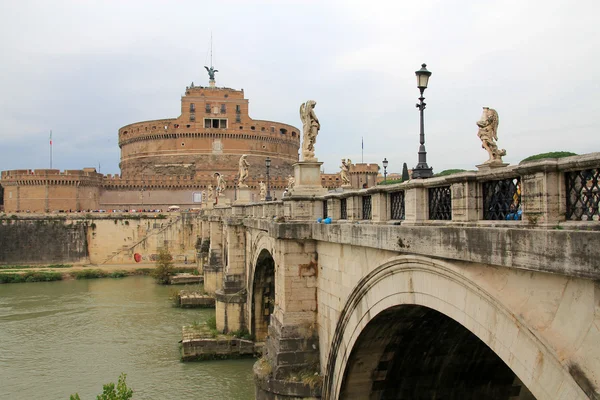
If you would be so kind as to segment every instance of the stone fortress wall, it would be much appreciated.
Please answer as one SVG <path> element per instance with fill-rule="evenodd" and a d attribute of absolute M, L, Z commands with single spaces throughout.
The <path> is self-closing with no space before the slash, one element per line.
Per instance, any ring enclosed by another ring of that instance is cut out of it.
<path fill-rule="evenodd" d="M 119 129 L 119 146 L 121 150 L 121 175 L 101 175 L 93 167 L 80 170 L 11 170 L 2 172 L 0 183 L 4 188 L 4 211 L 9 212 L 36 212 L 100 210 L 159 209 L 166 210 L 169 205 L 178 205 L 184 208 L 201 207 L 195 200 L 210 185 L 216 186 L 215 172 L 221 173 L 227 181 L 226 197 L 234 200 L 239 158 L 245 153 L 250 166 L 247 184 L 254 193 L 253 200 L 258 200 L 259 182 L 266 182 L 265 158 L 271 158 L 270 186 L 273 193 L 281 193 L 287 185 L 287 177 L 293 174 L 293 164 L 297 162 L 301 131 L 293 126 L 272 121 L 254 120 L 249 116 L 248 100 L 244 98 L 243 90 L 196 86 L 192 84 L 181 98 L 181 114 L 178 118 L 160 119 L 129 124 Z"/>
<path fill-rule="evenodd" d="M 54 210 L 78 210 L 97 209 L 99 200 L 103 176 L 93 168 L 85 168 L 81 170 L 68 170 L 62 171 L 54 169 L 22 170 L 1 171 L 1 182 L 4 189 L 4 207 L 7 212 L 19 211 L 46 212 Z"/>

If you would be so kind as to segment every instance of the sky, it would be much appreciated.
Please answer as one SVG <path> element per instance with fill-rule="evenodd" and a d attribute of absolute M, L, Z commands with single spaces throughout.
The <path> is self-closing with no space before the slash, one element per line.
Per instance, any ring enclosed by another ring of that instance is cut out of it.
<path fill-rule="evenodd" d="M 180 116 L 180 97 L 188 84 L 207 85 L 208 79 L 204 66 L 210 63 L 210 39 L 213 35 L 213 65 L 218 69 L 216 85 L 245 90 L 252 118 L 277 121 L 301 127 L 298 111 L 300 104 L 310 99 L 317 101 L 315 111 L 322 125 L 314 149 L 326 172 L 338 172 L 341 158 L 380 164 L 385 157 L 389 162 L 388 173 L 401 172 L 404 161 L 410 169 L 416 165 L 419 142 L 419 118 L 415 72 L 424 62 L 432 73 L 425 95 L 425 142 L 428 163 L 435 172 L 453 168 L 473 170 L 488 158 L 477 136 L 477 122 L 484 106 L 496 109 L 499 115 L 498 146 L 507 150 L 503 161 L 516 164 L 529 155 L 552 151 L 570 151 L 580 154 L 600 151 L 600 134 L 591 118 L 600 104 L 600 3 L 596 0 L 559 1 L 515 0 L 345 1 L 278 0 L 265 1 L 69 0 L 0 0 L 0 55 L 0 170 L 49 168 L 50 164 L 49 131 L 53 132 L 53 168 L 62 169 L 100 168 L 101 173 L 119 173 L 118 128 L 133 122 Z"/>

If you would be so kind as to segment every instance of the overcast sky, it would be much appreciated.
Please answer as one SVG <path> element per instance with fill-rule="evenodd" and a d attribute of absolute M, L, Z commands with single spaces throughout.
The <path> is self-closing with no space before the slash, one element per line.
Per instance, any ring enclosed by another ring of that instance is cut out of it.
<path fill-rule="evenodd" d="M 451 168 L 473 169 L 488 158 L 477 136 L 477 122 L 485 105 L 497 110 L 500 118 L 498 146 L 507 150 L 505 161 L 515 164 L 529 155 L 550 151 L 572 151 L 579 154 L 600 151 L 600 133 L 594 121 L 600 101 L 600 0 L 406 1 L 218 1 L 0 0 L 0 170 L 49 167 L 49 131 L 53 129 L 55 169 L 76 169 L 101 164 L 101 173 L 119 173 L 118 128 L 131 122 L 179 116 L 181 96 L 189 83 L 206 85 L 211 30 L 213 37 L 217 85 L 246 90 L 252 118 L 278 121 L 301 127 L 298 111 L 300 103 L 314 98 L 321 127 L 315 151 L 326 172 L 338 172 L 341 157 L 361 162 L 361 140 L 364 136 L 364 162 L 380 162 L 385 156 L 389 161 L 388 172 L 400 172 L 404 161 L 411 169 L 417 162 L 419 139 L 419 115 L 415 105 L 419 94 L 414 73 L 424 61 L 433 74 L 426 92 L 425 131 L 428 162 L 435 172 Z"/>

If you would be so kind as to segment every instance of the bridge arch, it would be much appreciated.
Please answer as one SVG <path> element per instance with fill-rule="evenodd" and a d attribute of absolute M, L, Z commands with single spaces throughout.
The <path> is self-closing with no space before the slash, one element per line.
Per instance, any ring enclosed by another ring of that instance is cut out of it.
<path fill-rule="evenodd" d="M 249 331 L 254 337 L 256 341 L 264 341 L 268 333 L 268 328 L 270 316 L 273 312 L 275 301 L 275 261 L 274 257 L 273 240 L 268 236 L 261 232 L 252 243 L 252 256 L 249 270 L 248 271 L 248 295 Z"/>
<path fill-rule="evenodd" d="M 455 352 L 472 351 L 467 356 L 489 358 L 487 366 L 498 370 L 498 387 L 501 392 L 509 389 L 511 381 L 515 376 L 536 398 L 579 399 L 587 398 L 567 370 L 559 361 L 556 355 L 515 315 L 498 300 L 460 273 L 448 263 L 420 256 L 399 256 L 389 260 L 361 279 L 350 295 L 340 315 L 328 354 L 323 391 L 323 399 L 352 398 L 385 398 L 386 390 L 396 393 L 398 389 L 408 390 L 397 383 L 411 367 L 416 371 L 423 366 L 416 353 L 436 344 L 430 337 L 437 330 L 447 332 L 454 337 L 441 353 L 443 363 L 456 362 Z M 416 361 L 414 365 L 400 366 L 395 361 L 406 356 Z M 438 398 L 468 398 L 454 392 Z M 429 380 L 430 387 L 440 384 L 439 380 L 433 382 Z M 445 339 L 439 336 L 437 342 Z"/>

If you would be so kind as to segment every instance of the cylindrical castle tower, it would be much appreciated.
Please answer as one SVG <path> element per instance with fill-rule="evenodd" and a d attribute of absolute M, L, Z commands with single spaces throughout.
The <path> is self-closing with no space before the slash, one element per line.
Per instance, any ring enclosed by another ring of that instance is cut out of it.
<path fill-rule="evenodd" d="M 248 183 L 253 186 L 265 177 L 265 158 L 271 157 L 271 176 L 274 181 L 284 182 L 286 177 L 293 174 L 292 164 L 298 161 L 298 152 L 300 144 L 300 130 L 290 125 L 269 121 L 250 119 L 247 101 L 243 91 L 226 88 L 200 87 L 191 85 L 181 99 L 181 115 L 177 118 L 140 122 L 127 125 L 119 129 L 119 145 L 121 149 L 120 168 L 124 179 L 178 176 L 186 176 L 204 186 L 214 181 L 214 172 L 224 174 L 229 187 L 237 174 L 239 158 L 245 153 L 250 164 Z"/>

